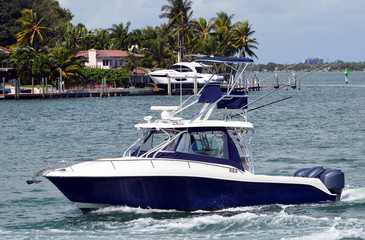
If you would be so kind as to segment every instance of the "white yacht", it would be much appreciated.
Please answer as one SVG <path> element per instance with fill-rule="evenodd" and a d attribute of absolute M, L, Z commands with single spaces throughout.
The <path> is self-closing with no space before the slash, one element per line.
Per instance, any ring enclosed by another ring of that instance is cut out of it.
<path fill-rule="evenodd" d="M 155 84 L 160 88 L 167 89 L 168 82 L 170 77 L 170 83 L 172 87 L 176 89 L 181 87 L 187 89 L 194 89 L 194 82 L 196 79 L 197 87 L 201 88 L 203 86 L 208 82 L 222 83 L 225 77 L 210 73 L 209 72 L 213 66 L 209 64 L 205 64 L 194 61 L 192 62 L 181 62 L 174 64 L 169 68 L 155 71 L 148 74 Z"/>

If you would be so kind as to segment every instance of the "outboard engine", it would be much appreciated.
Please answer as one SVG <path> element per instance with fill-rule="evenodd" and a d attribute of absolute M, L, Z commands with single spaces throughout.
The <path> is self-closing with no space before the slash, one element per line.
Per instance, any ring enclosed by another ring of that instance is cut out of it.
<path fill-rule="evenodd" d="M 304 177 L 306 172 L 310 169 L 308 168 L 304 168 L 302 169 L 301 169 L 295 172 L 294 175 L 296 177 Z"/>
<path fill-rule="evenodd" d="M 321 166 L 316 166 L 318 167 L 308 168 L 304 168 L 297 171 L 294 174 L 295 177 L 299 177 L 318 178 L 321 180 L 331 193 L 336 194 L 337 194 L 337 200 L 339 200 L 341 196 L 342 191 L 344 187 L 345 183 L 344 173 L 339 169 L 336 169 L 326 170 Z"/>
<path fill-rule="evenodd" d="M 296 172 L 295 172 L 294 176 L 299 177 L 317 178 L 320 178 L 321 174 L 326 170 L 321 166 L 315 166 L 317 167 L 309 168 L 305 168 L 301 169 Z"/>
<path fill-rule="evenodd" d="M 329 190 L 332 193 L 337 194 L 337 200 L 339 200 L 341 196 L 342 191 L 345 185 L 345 181 L 344 174 L 340 169 L 330 169 L 332 170 L 327 170 L 323 173 L 321 174 L 320 179 Z"/>

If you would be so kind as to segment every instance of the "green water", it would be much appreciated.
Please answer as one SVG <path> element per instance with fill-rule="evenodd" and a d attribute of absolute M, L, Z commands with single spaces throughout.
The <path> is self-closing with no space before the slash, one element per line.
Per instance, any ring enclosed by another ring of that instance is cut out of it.
<path fill-rule="evenodd" d="M 0 207 L 0 239 L 365 239 L 365 72 L 352 72 L 350 76 L 350 83 L 345 86 L 343 73 L 314 73 L 301 81 L 301 91 L 283 90 L 256 105 L 290 96 L 294 98 L 278 104 L 252 112 L 248 119 L 257 128 L 252 142 L 256 174 L 291 175 L 300 168 L 322 165 L 328 168 L 340 168 L 345 172 L 346 185 L 341 202 L 284 206 L 280 205 L 249 207 L 210 212 L 202 211 L 190 213 L 174 211 L 147 210 L 124 207 L 107 208 L 84 214 L 76 208 L 47 180 L 39 184 L 28 185 L 24 182 L 36 171 L 46 166 L 45 160 L 61 158 L 91 156 L 119 156 L 140 135 L 133 126 L 147 115 L 158 117 L 159 113 L 149 111 L 150 105 L 177 105 L 181 99 L 177 96 L 151 96 L 129 97 L 40 100 L 0 101 L 0 160 L 1 164 Z M 273 89 L 265 89 L 259 92 L 251 92 L 249 96 L 251 100 Z"/>

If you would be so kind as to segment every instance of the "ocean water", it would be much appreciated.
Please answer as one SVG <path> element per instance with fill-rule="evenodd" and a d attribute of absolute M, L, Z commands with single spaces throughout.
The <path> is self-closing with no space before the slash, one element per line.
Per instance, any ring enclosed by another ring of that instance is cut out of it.
<path fill-rule="evenodd" d="M 177 105 L 180 100 L 179 96 L 143 96 L 127 97 L 38 100 L 0 101 L 0 182 L 0 239 L 365 239 L 365 72 L 351 72 L 348 85 L 344 85 L 344 73 L 315 73 L 301 80 L 301 90 L 283 89 L 259 102 L 255 106 L 290 96 L 294 98 L 253 112 L 248 117 L 256 129 L 252 142 L 256 174 L 281 175 L 291 175 L 300 168 L 322 165 L 326 168 L 340 168 L 345 173 L 346 185 L 340 202 L 296 205 L 273 205 L 237 208 L 214 211 L 181 212 L 173 210 L 136 209 L 125 207 L 106 208 L 84 214 L 74 206 L 46 179 L 40 184 L 27 185 L 26 180 L 31 178 L 33 173 L 46 166 L 45 160 L 76 157 L 99 156 L 119 156 L 139 135 L 133 126 L 147 115 L 159 116 L 159 112 L 150 112 L 149 105 Z M 259 92 L 251 92 L 249 96 L 251 100 L 274 89 L 266 88 Z M 285 75 L 280 75 L 283 80 Z"/>

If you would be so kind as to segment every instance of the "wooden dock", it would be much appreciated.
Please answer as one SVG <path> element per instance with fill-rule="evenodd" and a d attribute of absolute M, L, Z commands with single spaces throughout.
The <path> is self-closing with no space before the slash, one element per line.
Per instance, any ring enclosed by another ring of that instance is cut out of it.
<path fill-rule="evenodd" d="M 60 93 L 30 93 L 10 94 L 0 95 L 0 100 L 26 99 L 47 99 L 70 98 L 93 97 L 101 97 L 101 90 L 70 90 Z M 130 90 L 128 89 L 108 89 L 108 90 L 103 97 L 129 96 L 130 94 Z"/>

